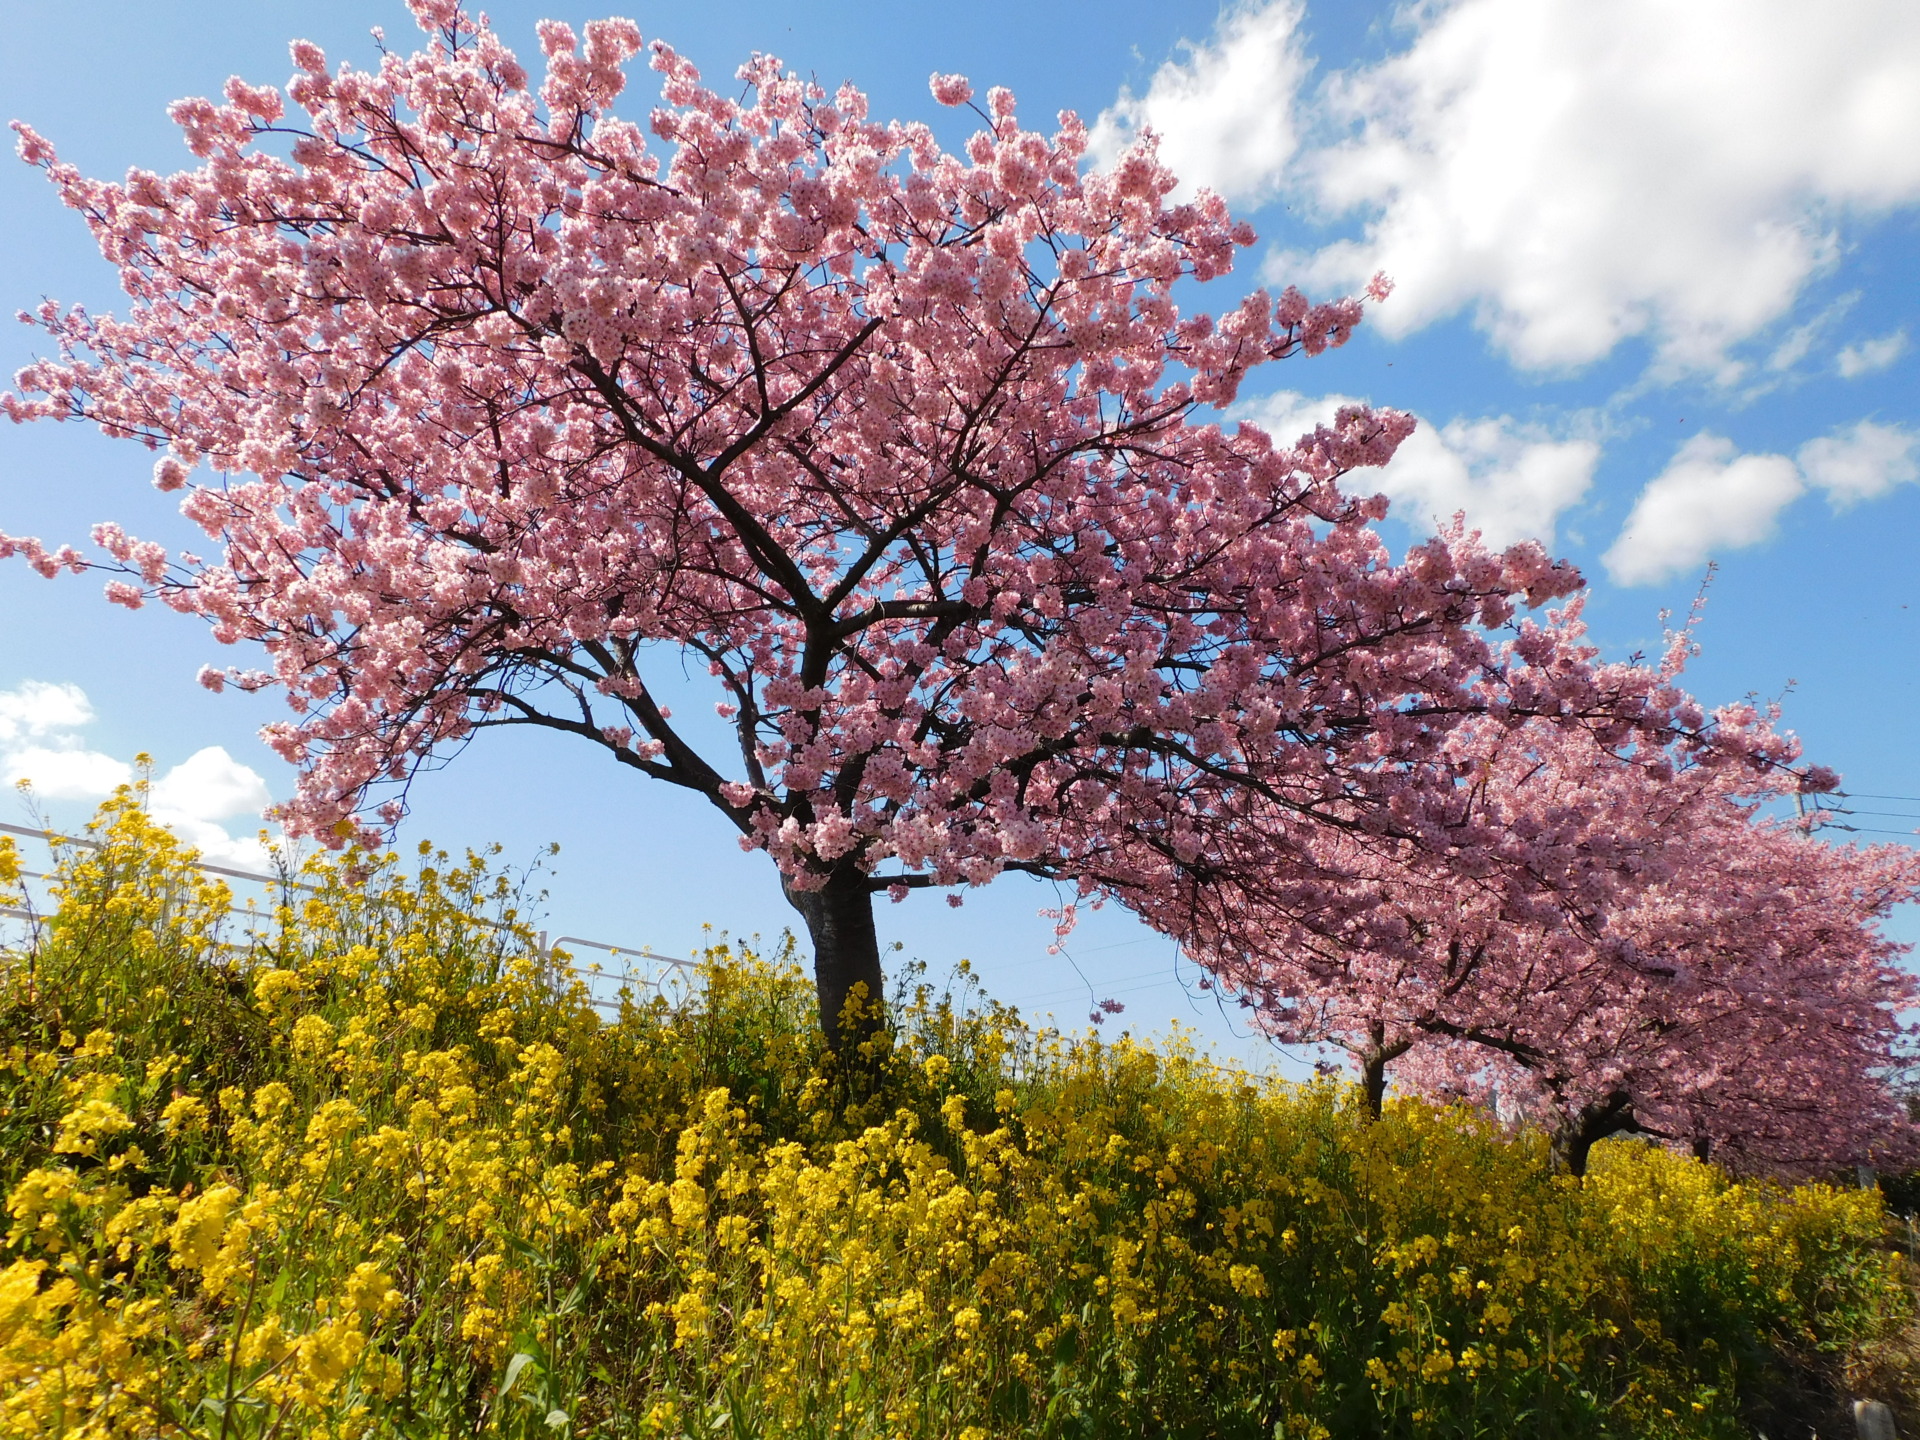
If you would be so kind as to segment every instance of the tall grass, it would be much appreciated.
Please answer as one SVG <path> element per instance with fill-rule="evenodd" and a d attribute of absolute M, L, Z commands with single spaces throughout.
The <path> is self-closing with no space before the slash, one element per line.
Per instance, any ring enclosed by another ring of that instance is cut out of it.
<path fill-rule="evenodd" d="M 102 811 L 95 850 L 65 856 L 54 915 L 0 973 L 0 1171 L 10 1224 L 0 1256 L 0 1432 L 7 1435 L 913 1437 L 1084 1436 L 1735 1436 L 1798 1375 L 1841 1375 L 1908 1322 L 1909 1297 L 1874 1195 L 1816 1185 L 1784 1190 L 1734 1184 L 1710 1167 L 1635 1144 L 1605 1146 L 1584 1184 L 1550 1174 L 1538 1139 L 1505 1135 L 1470 1113 L 1400 1103 L 1372 1124 L 1341 1088 L 1221 1074 L 1183 1051 L 1030 1035 L 999 1008 L 910 987 L 896 999 L 892 1044 L 852 1076 L 820 1055 L 808 986 L 787 961 L 716 948 L 699 986 L 675 999 L 630 996 L 611 1021 L 549 971 L 485 863 L 426 856 L 410 874 L 392 857 L 316 865 L 279 913 L 249 937 L 129 792 Z"/>

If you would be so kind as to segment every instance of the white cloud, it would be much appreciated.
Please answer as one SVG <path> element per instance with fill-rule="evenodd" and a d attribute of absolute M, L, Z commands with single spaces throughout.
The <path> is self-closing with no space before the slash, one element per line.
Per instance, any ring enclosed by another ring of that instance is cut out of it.
<path fill-rule="evenodd" d="M 1720 551 L 1754 545 L 1772 536 L 1778 514 L 1804 491 L 1804 482 L 1793 460 L 1776 454 L 1740 455 L 1731 439 L 1702 433 L 1684 444 L 1665 470 L 1642 491 L 1621 532 L 1602 560 L 1615 581 L 1628 585 L 1657 583 L 1697 566 Z"/>
<path fill-rule="evenodd" d="M 1108 115 L 1116 125 L 1136 110 L 1165 133 L 1165 152 L 1199 176 L 1228 177 L 1234 194 L 1259 199 L 1286 180 L 1334 217 L 1360 217 L 1362 235 L 1281 260 L 1318 286 L 1354 286 L 1384 268 L 1399 286 L 1376 320 L 1392 336 L 1468 309 L 1518 365 L 1561 369 L 1598 360 L 1628 338 L 1645 337 L 1666 372 L 1697 369 L 1731 382 L 1741 370 L 1727 352 L 1785 317 L 1808 281 L 1839 256 L 1838 221 L 1920 202 L 1920 7 L 1907 0 L 1613 0 L 1439 0 L 1408 6 L 1409 40 L 1387 59 L 1334 76 L 1295 114 L 1350 133 L 1295 157 L 1297 176 L 1278 174 L 1292 148 L 1244 143 L 1231 115 L 1249 114 L 1260 87 L 1239 77 L 1257 60 L 1270 70 L 1266 124 L 1287 113 L 1286 92 L 1308 73 L 1291 33 L 1301 14 L 1292 0 L 1260 8 L 1230 11 L 1213 40 L 1162 68 L 1143 102 L 1128 96 Z M 1224 99 L 1217 116 L 1196 101 L 1208 85 Z M 1152 105 L 1161 84 L 1187 104 Z"/>
<path fill-rule="evenodd" d="M 1883 495 L 1897 485 L 1920 481 L 1920 431 L 1862 420 L 1805 443 L 1792 459 L 1780 454 L 1740 454 L 1731 440 L 1704 433 L 1684 444 L 1664 471 L 1645 487 L 1604 561 L 1614 580 L 1629 585 L 1656 583 L 1691 569 L 1718 553 L 1759 543 L 1773 536 L 1778 515 L 1811 485 L 1824 491 L 1836 509 Z"/>
<path fill-rule="evenodd" d="M 1489 546 L 1500 548 L 1527 537 L 1553 547 L 1558 517 L 1585 496 L 1601 454 L 1601 446 L 1590 438 L 1557 438 L 1543 427 L 1502 417 L 1454 420 L 1437 427 L 1423 420 L 1384 469 L 1362 472 L 1348 481 L 1348 489 L 1383 492 L 1394 502 L 1394 516 L 1416 527 L 1443 524 L 1462 511 Z M 1280 392 L 1236 411 L 1286 443 L 1331 418 L 1336 407 L 1353 401 L 1338 395 L 1311 399 L 1293 392 Z"/>
<path fill-rule="evenodd" d="M 1335 394 L 1311 397 L 1295 391 L 1283 390 L 1255 399 L 1241 401 L 1230 413 L 1230 419 L 1253 422 L 1268 432 L 1278 444 L 1290 445 L 1322 424 L 1331 424 L 1338 407 L 1362 403 L 1349 396 Z"/>
<path fill-rule="evenodd" d="M 1584 497 L 1602 452 L 1592 439 L 1554 440 L 1537 426 L 1520 425 L 1505 415 L 1497 418 L 1453 421 L 1438 429 L 1426 425 L 1414 433 L 1382 474 L 1382 488 L 1404 504 L 1418 506 L 1437 522 L 1463 511 L 1490 546 L 1503 547 L 1524 537 L 1553 546 L 1558 516 Z"/>
<path fill-rule="evenodd" d="M 13 691 L 0 691 L 0 746 L 14 745 L 28 738 L 85 725 L 94 718 L 87 698 L 78 686 L 29 680 Z"/>
<path fill-rule="evenodd" d="M 76 685 L 27 680 L 13 690 L 0 691 L 0 782 L 11 785 L 30 781 L 38 795 L 47 799 L 101 799 L 132 778 L 131 766 L 108 755 L 83 748 L 74 732 L 96 718 L 85 693 Z"/>
<path fill-rule="evenodd" d="M 1836 357 L 1835 368 L 1843 378 L 1851 379 L 1890 367 L 1904 352 L 1908 345 L 1907 331 L 1900 329 L 1887 335 L 1863 341 L 1843 348 Z"/>
<path fill-rule="evenodd" d="M 1098 162 L 1108 165 L 1146 128 L 1161 136 L 1160 157 L 1181 179 L 1184 194 L 1205 186 L 1233 201 L 1258 203 L 1274 195 L 1299 145 L 1292 104 L 1311 67 L 1298 42 L 1296 31 L 1304 10 L 1300 0 L 1274 0 L 1266 5 L 1239 5 L 1225 12 L 1210 43 L 1184 45 L 1182 58 L 1168 61 L 1155 72 L 1144 97 L 1123 89 L 1118 101 L 1099 116 L 1091 136 L 1092 152 Z"/>
<path fill-rule="evenodd" d="M 1920 448 L 1920 433 L 1898 426 L 1886 426 L 1862 419 L 1852 426 L 1806 443 L 1796 457 L 1807 479 L 1824 489 L 1836 508 L 1883 495 L 1896 485 L 1920 480 L 1920 464 L 1915 457 Z"/>
<path fill-rule="evenodd" d="M 0 776 L 9 785 L 28 782 L 39 797 L 55 800 L 96 800 L 105 798 L 117 787 L 134 779 L 131 766 L 103 753 L 76 748 L 48 748 L 40 745 L 8 750 L 0 761 Z"/>
<path fill-rule="evenodd" d="M 1819 320 L 1807 322 L 1788 331 L 1769 356 L 1767 362 L 1767 368 L 1776 372 L 1789 371 L 1810 353 L 1821 326 Z"/>
<path fill-rule="evenodd" d="M 265 781 L 257 772 L 233 759 L 221 746 L 202 748 L 154 782 L 150 794 L 150 814 L 213 862 L 242 868 L 261 869 L 269 859 L 255 837 L 231 837 L 220 821 L 236 818 L 251 819 L 257 828 L 263 812 L 272 802 Z"/>
<path fill-rule="evenodd" d="M 135 778 L 133 766 L 106 753 L 85 748 L 78 732 L 96 717 L 84 692 L 77 686 L 28 680 L 13 690 L 0 691 L 0 778 L 10 784 L 27 780 L 40 800 L 99 801 Z M 264 778 L 217 746 L 203 748 L 153 781 L 149 794 L 149 813 L 214 864 L 259 870 L 270 858 L 255 837 L 234 838 L 220 822 L 245 815 L 257 822 L 271 800 Z"/>
<path fill-rule="evenodd" d="M 198 751 L 152 784 L 151 803 L 156 812 L 165 810 L 207 820 L 219 820 L 245 814 L 257 818 L 272 801 L 263 778 L 258 773 L 234 760 L 223 747 L 211 746 Z"/>
<path fill-rule="evenodd" d="M 1805 322 L 1791 328 L 1780 338 L 1766 362 L 1766 369 L 1776 373 L 1789 372 L 1814 351 L 1817 342 L 1862 299 L 1862 292 L 1854 290 L 1840 295 Z M 1757 390 L 1747 398 L 1754 398 L 1761 392 Z"/>

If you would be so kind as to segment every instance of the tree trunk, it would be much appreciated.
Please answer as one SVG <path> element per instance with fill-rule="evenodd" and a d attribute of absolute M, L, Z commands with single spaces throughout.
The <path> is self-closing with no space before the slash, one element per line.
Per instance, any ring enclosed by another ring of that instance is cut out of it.
<path fill-rule="evenodd" d="M 1579 1178 L 1584 1177 L 1595 1138 L 1584 1125 L 1572 1124 L 1556 1129 L 1551 1140 L 1551 1161 L 1553 1170 Z"/>
<path fill-rule="evenodd" d="M 1386 1068 L 1389 1063 L 1404 1054 L 1411 1046 L 1411 1041 L 1401 1040 L 1388 1044 L 1384 1042 L 1384 1028 L 1376 1025 L 1370 1033 L 1371 1045 L 1359 1055 L 1361 1081 L 1367 1113 L 1374 1120 L 1381 1119 L 1387 1077 Z"/>
<path fill-rule="evenodd" d="M 1640 1128 L 1633 1114 L 1631 1100 L 1624 1094 L 1617 1092 L 1604 1100 L 1587 1103 L 1574 1116 L 1565 1118 L 1551 1136 L 1551 1159 L 1554 1168 L 1577 1178 L 1584 1177 L 1594 1144 L 1618 1134 L 1636 1132 Z"/>
<path fill-rule="evenodd" d="M 814 968 L 821 1026 L 830 1050 L 851 1059 L 854 1048 L 880 1031 L 884 1022 L 884 982 L 873 912 L 873 896 L 864 873 L 853 867 L 837 869 L 822 889 L 803 891 L 786 886 L 786 898 L 805 920 L 814 955 Z M 859 1005 L 851 1015 L 847 1007 L 858 991 Z"/>

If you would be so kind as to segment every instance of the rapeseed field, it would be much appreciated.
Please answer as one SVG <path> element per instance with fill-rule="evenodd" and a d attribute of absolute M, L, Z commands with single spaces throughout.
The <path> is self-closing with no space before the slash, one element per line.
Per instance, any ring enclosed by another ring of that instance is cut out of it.
<path fill-rule="evenodd" d="M 995 1005 L 904 985 L 882 1051 L 847 1069 L 821 1054 L 809 985 L 789 959 L 718 946 L 685 994 L 629 994 L 611 1016 L 534 945 L 509 882 L 480 857 L 354 855 L 310 864 L 275 912 L 241 920 L 129 789 L 62 858 L 53 912 L 0 965 L 0 1435 L 93 1437 L 939 1437 L 1743 1436 L 1805 1394 L 1836 1406 L 1848 1383 L 1895 1367 L 1913 1300 L 1875 1192 L 1816 1184 L 1771 1188 L 1637 1142 L 1604 1145 L 1584 1182 L 1550 1173 L 1543 1142 L 1470 1112 L 1399 1101 L 1374 1123 L 1343 1087 L 1223 1073 L 1185 1051 L 1033 1033 Z M 0 885 L 18 887 L 19 857 L 0 847 Z"/>

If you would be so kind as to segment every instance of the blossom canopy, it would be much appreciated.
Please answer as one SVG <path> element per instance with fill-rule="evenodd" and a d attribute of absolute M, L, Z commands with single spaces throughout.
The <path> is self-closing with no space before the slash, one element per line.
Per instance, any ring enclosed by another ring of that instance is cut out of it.
<path fill-rule="evenodd" d="M 645 128 L 612 113 L 642 39 L 630 21 L 540 25 L 547 75 L 538 89 L 493 32 L 445 0 L 410 0 L 429 44 L 359 71 L 298 42 L 286 92 L 242 83 L 173 108 L 199 168 L 93 182 L 22 125 L 21 150 L 85 217 L 133 302 L 120 318 L 41 308 L 60 355 L 27 368 L 0 404 L 12 419 L 80 418 L 160 450 L 154 478 L 219 547 L 206 561 L 100 526 L 121 604 L 158 599 L 208 619 L 218 640 L 262 644 L 271 668 L 204 671 L 209 685 L 281 686 L 295 714 L 268 737 L 302 773 L 289 824 L 337 840 L 401 813 L 380 791 L 480 728 L 531 724 L 574 735 L 644 776 L 697 791 L 774 862 L 814 941 L 829 1026 L 854 984 L 879 985 L 870 897 L 1027 870 L 1125 899 L 1177 934 L 1180 900 L 1246 869 L 1233 836 L 1261 835 L 1259 866 L 1323 887 L 1307 840 L 1321 829 L 1418 839 L 1477 869 L 1538 870 L 1497 835 L 1449 829 L 1457 778 L 1443 739 L 1464 714 L 1550 715 L 1613 742 L 1644 728 L 1698 730 L 1698 709 L 1648 671 L 1599 666 L 1548 623 L 1501 648 L 1487 634 L 1579 582 L 1532 543 L 1496 555 L 1452 532 L 1395 561 L 1372 528 L 1386 504 L 1339 481 L 1390 458 L 1411 417 L 1357 407 L 1293 442 L 1219 419 L 1254 366 L 1345 342 L 1363 303 L 1254 291 L 1220 317 L 1180 312 L 1175 288 L 1225 274 L 1253 234 L 1211 193 L 1183 202 L 1148 141 L 1106 171 L 1085 169 L 1086 127 L 1069 112 L 1049 134 L 1023 127 L 1009 92 L 989 90 L 963 154 L 947 153 L 924 123 L 877 123 L 851 85 L 829 93 L 760 56 L 742 67 L 743 99 L 723 98 L 665 44 L 650 47 L 663 93 Z M 694 656 L 712 680 L 730 754 L 703 753 L 646 678 L 650 655 Z M 44 571 L 85 564 L 74 551 L 0 536 Z M 963 77 L 933 77 L 941 104 L 976 104 Z"/>

